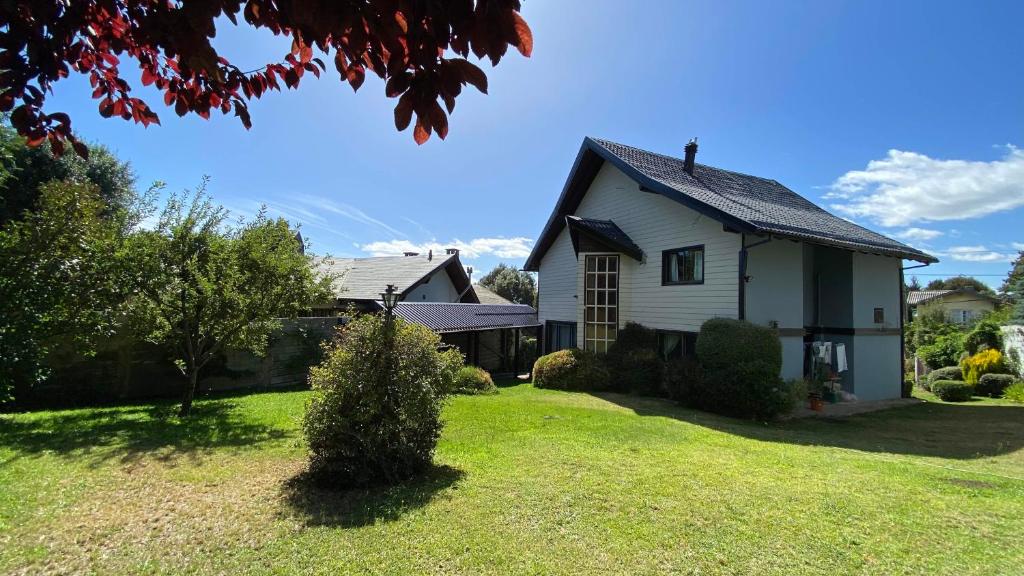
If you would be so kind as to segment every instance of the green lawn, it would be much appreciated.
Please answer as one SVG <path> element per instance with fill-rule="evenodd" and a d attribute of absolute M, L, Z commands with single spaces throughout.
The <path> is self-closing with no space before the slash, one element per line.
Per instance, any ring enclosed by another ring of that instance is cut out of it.
<path fill-rule="evenodd" d="M 448 407 L 435 470 L 424 480 L 404 487 L 344 493 L 320 492 L 294 480 L 304 467 L 304 448 L 298 426 L 307 392 L 266 393 L 199 401 L 193 418 L 179 422 L 169 404 L 0 415 L 0 572 L 194 573 L 543 574 L 611 573 L 790 574 L 1019 574 L 1024 566 L 1024 408 L 989 400 L 956 405 L 933 402 L 835 421 L 798 421 L 769 425 L 732 420 L 635 397 L 542 391 L 520 384 L 493 396 L 455 398 Z"/>

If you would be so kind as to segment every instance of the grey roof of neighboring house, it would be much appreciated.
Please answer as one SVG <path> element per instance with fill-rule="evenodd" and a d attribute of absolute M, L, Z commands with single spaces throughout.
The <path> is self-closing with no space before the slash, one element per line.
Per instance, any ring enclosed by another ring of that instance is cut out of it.
<path fill-rule="evenodd" d="M 475 331 L 501 328 L 534 327 L 539 325 L 536 310 L 531 306 L 515 304 L 478 304 L 456 303 L 406 302 L 399 302 L 394 311 L 395 315 L 408 321 L 424 325 L 437 333 Z"/>
<path fill-rule="evenodd" d="M 481 304 L 514 304 L 511 301 L 499 295 L 488 288 L 479 284 L 474 284 L 473 287 Z"/>
<path fill-rule="evenodd" d="M 638 260 L 642 260 L 643 252 L 628 235 L 611 220 L 603 220 L 586 218 L 570 215 L 565 217 L 573 235 L 572 240 L 578 254 L 579 250 L 577 237 L 579 233 L 589 235 L 596 240 L 622 253 L 630 256 Z"/>
<path fill-rule="evenodd" d="M 918 305 L 939 299 L 950 294 L 963 294 L 973 296 L 996 303 L 1000 302 L 998 298 L 990 294 L 979 292 L 973 288 L 967 287 L 962 288 L 945 290 L 927 290 L 911 291 L 907 293 L 907 305 Z"/>
<path fill-rule="evenodd" d="M 919 291 L 912 291 L 907 293 L 907 305 L 917 305 L 954 291 L 950 290 L 921 290 Z"/>
<path fill-rule="evenodd" d="M 527 261 L 525 269 L 536 271 L 543 256 L 565 224 L 564 219 L 575 211 L 601 166 L 606 160 L 638 182 L 642 190 L 659 194 L 717 220 L 735 231 L 761 235 L 772 235 L 843 248 L 929 263 L 938 261 L 935 257 L 831 214 L 774 180 L 739 173 L 695 163 L 692 175 L 685 170 L 682 159 L 651 152 L 605 140 L 586 137 L 555 209 Z"/>
<path fill-rule="evenodd" d="M 434 272 L 445 268 L 457 289 L 461 292 L 469 286 L 469 278 L 462 266 L 457 254 L 430 257 L 426 255 L 337 259 L 327 259 L 320 263 L 319 270 L 338 275 L 333 287 L 337 298 L 345 300 L 378 300 L 388 284 L 394 284 L 397 290 L 404 295 L 428 279 Z M 466 296 L 475 302 L 475 294 L 470 289 Z"/>

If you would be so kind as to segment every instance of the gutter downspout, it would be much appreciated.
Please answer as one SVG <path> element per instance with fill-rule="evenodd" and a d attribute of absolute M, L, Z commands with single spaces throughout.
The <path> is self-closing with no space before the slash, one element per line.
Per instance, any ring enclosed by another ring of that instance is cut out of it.
<path fill-rule="evenodd" d="M 906 295 L 904 290 L 905 282 L 904 272 L 907 270 L 921 268 L 929 266 L 929 262 L 928 263 L 905 267 L 901 267 L 899 277 L 899 295 L 900 311 L 899 318 L 900 340 L 900 367 L 901 389 L 901 397 L 902 395 L 902 380 L 906 374 L 905 365 L 905 319 L 907 310 L 905 310 L 906 305 Z M 914 372 L 915 382 L 917 378 L 917 368 L 915 362 Z"/>
<path fill-rule="evenodd" d="M 739 253 L 738 282 L 738 320 L 745 320 L 745 286 L 747 279 L 747 271 L 748 249 L 770 242 L 772 239 L 770 235 L 765 239 L 750 245 L 746 245 L 746 234 L 741 232 L 741 249 Z"/>

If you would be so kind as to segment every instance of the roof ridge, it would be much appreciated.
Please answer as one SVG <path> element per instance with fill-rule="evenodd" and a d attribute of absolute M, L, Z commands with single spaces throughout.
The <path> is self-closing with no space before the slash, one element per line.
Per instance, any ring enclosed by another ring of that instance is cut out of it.
<path fill-rule="evenodd" d="M 634 146 L 602 138 L 592 137 L 588 137 L 602 144 L 608 143 L 639 151 L 648 154 L 684 163 L 684 159 Z M 694 162 L 694 166 L 701 166 L 705 168 L 726 172 L 731 174 L 753 178 L 778 183 L 776 180 L 769 178 L 747 173 L 702 163 Z"/>

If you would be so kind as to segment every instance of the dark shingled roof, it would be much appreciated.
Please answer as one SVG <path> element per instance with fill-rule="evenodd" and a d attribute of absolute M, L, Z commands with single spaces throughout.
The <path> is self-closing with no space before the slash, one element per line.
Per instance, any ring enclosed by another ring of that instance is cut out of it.
<path fill-rule="evenodd" d="M 565 217 L 573 235 L 573 243 L 579 253 L 577 234 L 581 232 L 587 234 L 621 253 L 628 255 L 639 261 L 643 256 L 643 252 L 623 230 L 610 220 L 589 219 L 570 215 Z"/>
<path fill-rule="evenodd" d="M 564 224 L 564 217 L 573 213 L 603 162 L 610 162 L 637 182 L 643 190 L 660 194 L 719 221 L 737 231 L 760 235 L 772 235 L 859 251 L 929 263 L 938 261 L 935 257 L 831 214 L 774 180 L 729 171 L 696 163 L 692 175 L 684 171 L 684 160 L 608 141 L 587 137 L 584 142 L 555 209 L 525 266 L 529 270 L 537 270 L 541 259 Z"/>
<path fill-rule="evenodd" d="M 395 315 L 411 322 L 421 324 L 438 333 L 473 331 L 501 328 L 534 327 L 539 325 L 536 310 L 531 306 L 515 304 L 482 304 L 415 302 L 399 302 L 394 310 Z"/>
<path fill-rule="evenodd" d="M 488 288 L 479 284 L 473 284 L 474 291 L 482 304 L 513 304 L 513 302 L 499 295 Z"/>

